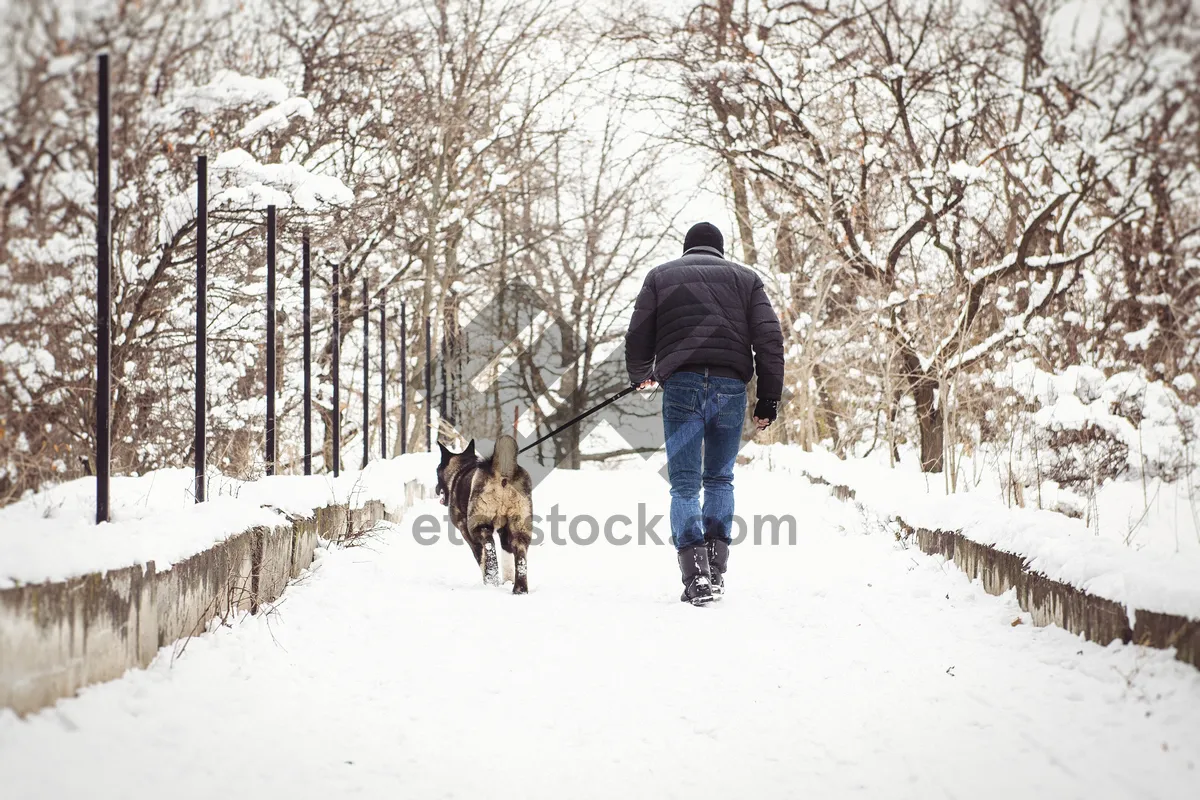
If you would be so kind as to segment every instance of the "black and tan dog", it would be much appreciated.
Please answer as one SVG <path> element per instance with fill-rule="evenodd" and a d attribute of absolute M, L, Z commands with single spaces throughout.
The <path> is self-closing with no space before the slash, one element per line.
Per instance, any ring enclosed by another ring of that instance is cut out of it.
<path fill-rule="evenodd" d="M 439 442 L 441 458 L 437 471 L 437 491 L 441 504 L 449 506 L 451 523 L 461 531 L 481 569 L 485 585 L 501 585 L 502 581 L 512 581 L 514 594 L 527 593 L 527 552 L 532 536 L 532 482 L 528 472 L 517 464 L 517 442 L 510 436 L 501 436 L 497 441 L 492 457 L 486 459 L 476 455 L 474 439 L 462 453 L 454 453 Z M 493 533 L 499 534 L 503 564 L 499 564 Z"/>

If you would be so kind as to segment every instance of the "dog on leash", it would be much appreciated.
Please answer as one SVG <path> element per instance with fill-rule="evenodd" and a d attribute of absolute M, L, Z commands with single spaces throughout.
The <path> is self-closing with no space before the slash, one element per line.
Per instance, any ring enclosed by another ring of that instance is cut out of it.
<path fill-rule="evenodd" d="M 460 531 L 470 546 L 486 585 L 501 585 L 505 581 L 512 581 L 514 594 L 527 594 L 527 553 L 532 537 L 532 481 L 528 472 L 517 464 L 517 442 L 511 436 L 503 435 L 497 441 L 491 458 L 477 456 L 473 438 L 462 453 L 454 453 L 439 441 L 441 456 L 437 472 L 437 492 L 440 502 L 449 507 L 451 523 Z M 499 563 L 494 534 L 498 534 L 501 549 Z"/>

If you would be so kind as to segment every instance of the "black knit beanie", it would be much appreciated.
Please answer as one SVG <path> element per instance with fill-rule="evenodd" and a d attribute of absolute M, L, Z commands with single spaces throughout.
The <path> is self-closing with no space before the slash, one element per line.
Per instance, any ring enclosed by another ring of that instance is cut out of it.
<path fill-rule="evenodd" d="M 702 222 L 692 226 L 686 234 L 683 248 L 685 253 L 694 247 L 703 246 L 714 248 L 723 256 L 723 236 L 716 226 L 707 222 Z"/>

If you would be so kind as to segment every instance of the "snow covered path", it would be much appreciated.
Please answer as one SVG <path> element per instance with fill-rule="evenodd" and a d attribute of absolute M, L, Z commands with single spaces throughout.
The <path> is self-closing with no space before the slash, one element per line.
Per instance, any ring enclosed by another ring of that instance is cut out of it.
<path fill-rule="evenodd" d="M 1101 648 L 1056 629 L 1010 624 L 1021 614 L 1012 599 L 989 597 L 954 568 L 897 543 L 890 533 L 822 490 L 787 476 L 747 470 L 737 473 L 739 513 L 794 513 L 800 522 L 799 543 L 734 547 L 726 601 L 700 610 L 679 603 L 676 569 L 670 546 L 543 544 L 531 551 L 529 597 L 480 585 L 466 546 L 416 544 L 410 527 L 418 514 L 442 512 L 429 502 L 369 548 L 326 552 L 314 574 L 289 590 L 277 612 L 191 641 L 179 659 L 167 648 L 152 665 L 23 721 L 0 711 L 0 784 L 5 798 L 311 797 L 492 798 L 749 797 L 1194 798 L 1200 781 L 1200 674 L 1160 652 L 1131 647 Z M 654 472 L 553 473 L 535 492 L 537 513 L 625 515 L 636 522 L 641 499 L 649 516 L 666 513 L 666 488 Z"/>

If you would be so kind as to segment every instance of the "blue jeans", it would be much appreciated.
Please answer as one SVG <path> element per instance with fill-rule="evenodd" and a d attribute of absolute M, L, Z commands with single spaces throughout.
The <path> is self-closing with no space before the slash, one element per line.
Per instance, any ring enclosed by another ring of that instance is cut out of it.
<path fill-rule="evenodd" d="M 707 539 L 731 540 L 732 520 L 734 509 L 733 470 L 740 443 L 746 406 L 746 385 L 738 379 L 677 371 L 663 383 L 663 416 L 671 496 L 670 519 L 673 543 L 679 549 L 703 543 Z M 700 501 L 700 489 L 704 487 L 703 506 Z"/>

